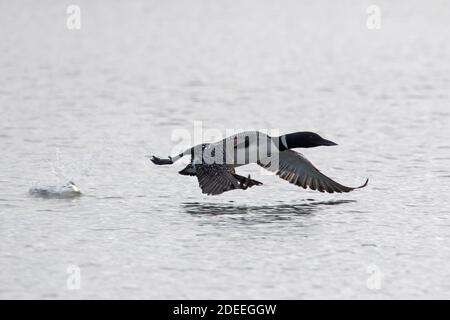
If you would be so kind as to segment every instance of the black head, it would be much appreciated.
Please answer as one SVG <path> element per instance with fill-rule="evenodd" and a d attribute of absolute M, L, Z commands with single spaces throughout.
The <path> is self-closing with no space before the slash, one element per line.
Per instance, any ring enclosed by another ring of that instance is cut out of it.
<path fill-rule="evenodd" d="M 279 137 L 279 147 L 281 152 L 287 149 L 300 148 L 308 148 L 320 146 L 333 146 L 337 145 L 337 144 L 329 140 L 324 139 L 317 134 L 313 132 L 297 132 L 285 135 Z"/>

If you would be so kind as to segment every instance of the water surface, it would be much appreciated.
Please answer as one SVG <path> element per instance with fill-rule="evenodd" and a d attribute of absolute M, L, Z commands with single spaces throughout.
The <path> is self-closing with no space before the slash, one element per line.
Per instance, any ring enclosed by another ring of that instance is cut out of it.
<path fill-rule="evenodd" d="M 382 10 L 381 30 L 368 30 L 366 24 L 368 1 L 290 1 L 141 1 L 125 2 L 77 1 L 82 11 L 82 30 L 69 31 L 66 27 L 66 4 L 53 1 L 21 1 L 0 3 L 0 111 L 1 115 L 0 146 L 0 298 L 151 298 L 158 299 L 249 298 L 288 299 L 313 298 L 450 298 L 450 238 L 449 234 L 450 183 L 450 99 L 450 13 L 448 1 L 377 1 Z M 320 170 L 346 185 L 357 185 L 370 178 L 369 187 L 350 194 L 323 194 L 298 188 L 271 175 L 263 175 L 256 165 L 238 170 L 263 182 L 263 186 L 213 197 L 202 195 L 195 178 L 178 176 L 179 167 L 156 167 L 144 156 L 150 154 L 169 155 L 178 143 L 171 135 L 181 129 L 193 132 L 195 121 L 202 121 L 203 130 L 252 129 L 279 129 L 281 133 L 309 130 L 337 142 L 339 147 L 308 149 L 303 152 Z M 32 197 L 27 190 L 34 184 L 73 179 L 84 195 L 73 199 Z M 71 265 L 81 269 L 81 289 L 69 291 L 67 270 Z"/>

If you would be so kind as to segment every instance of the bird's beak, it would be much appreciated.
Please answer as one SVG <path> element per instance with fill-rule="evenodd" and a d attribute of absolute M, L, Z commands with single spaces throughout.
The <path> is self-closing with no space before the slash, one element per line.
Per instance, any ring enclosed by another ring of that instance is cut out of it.
<path fill-rule="evenodd" d="M 329 140 L 323 139 L 322 141 L 322 145 L 325 146 L 335 146 L 338 144 L 334 142 Z"/>

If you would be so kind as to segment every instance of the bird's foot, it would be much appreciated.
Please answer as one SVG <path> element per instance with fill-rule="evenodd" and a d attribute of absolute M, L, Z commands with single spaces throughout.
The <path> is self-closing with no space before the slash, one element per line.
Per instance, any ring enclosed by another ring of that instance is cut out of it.
<path fill-rule="evenodd" d="M 151 156 L 153 157 L 149 159 L 155 164 L 158 165 L 166 165 L 173 164 L 172 158 L 169 155 L 168 159 L 160 158 L 155 156 Z"/>

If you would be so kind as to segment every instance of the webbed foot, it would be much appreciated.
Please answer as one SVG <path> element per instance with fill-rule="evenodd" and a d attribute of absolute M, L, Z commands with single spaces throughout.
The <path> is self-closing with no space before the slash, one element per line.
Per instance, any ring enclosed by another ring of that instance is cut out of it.
<path fill-rule="evenodd" d="M 155 156 L 151 156 L 153 157 L 149 159 L 155 164 L 158 165 L 166 165 L 173 164 L 173 162 L 170 156 L 169 157 L 168 159 L 160 158 Z"/>

